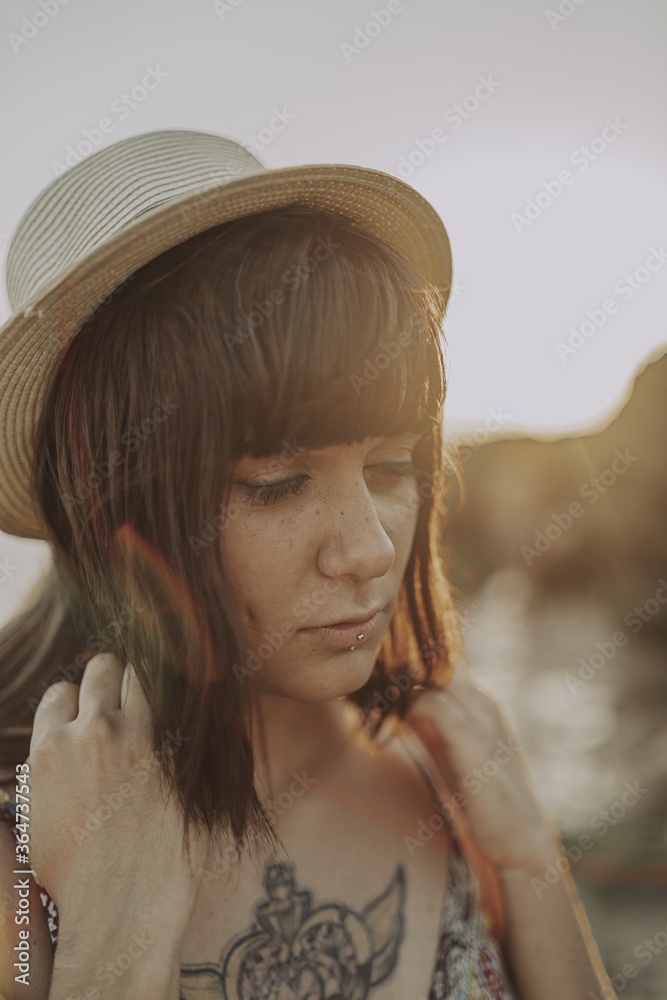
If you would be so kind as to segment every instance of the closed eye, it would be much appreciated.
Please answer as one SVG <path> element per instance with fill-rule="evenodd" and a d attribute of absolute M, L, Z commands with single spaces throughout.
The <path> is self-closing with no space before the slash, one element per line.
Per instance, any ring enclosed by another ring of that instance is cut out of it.
<path fill-rule="evenodd" d="M 291 493 L 298 496 L 305 488 L 306 482 L 312 477 L 304 475 L 299 476 L 273 483 L 264 483 L 257 481 L 239 481 L 238 485 L 242 487 L 245 497 L 251 502 L 257 502 L 265 504 L 273 503 L 285 498 Z"/>
<path fill-rule="evenodd" d="M 245 497 L 249 502 L 267 505 L 274 503 L 286 498 L 289 494 L 296 495 L 301 494 L 312 477 L 304 474 L 300 474 L 288 479 L 272 483 L 259 481 L 238 481 L 237 485 L 241 487 Z M 417 465 L 412 461 L 398 461 L 378 463 L 367 467 L 372 470 L 381 470 L 382 474 L 398 479 L 405 477 L 415 477 L 418 473 Z"/>

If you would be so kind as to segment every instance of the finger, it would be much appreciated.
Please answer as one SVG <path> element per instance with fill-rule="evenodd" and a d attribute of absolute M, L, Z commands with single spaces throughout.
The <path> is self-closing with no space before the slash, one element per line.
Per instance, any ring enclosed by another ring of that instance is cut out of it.
<path fill-rule="evenodd" d="M 79 719 L 89 718 L 95 715 L 106 714 L 120 708 L 121 684 L 123 673 L 123 664 L 118 658 L 108 653 L 100 653 L 92 657 L 86 664 L 79 690 Z"/>
<path fill-rule="evenodd" d="M 152 712 L 142 688 L 133 665 L 128 663 L 123 674 L 121 690 L 121 710 L 124 716 L 145 732 L 149 731 L 152 725 Z"/>
<path fill-rule="evenodd" d="M 410 703 L 405 717 L 406 721 L 411 716 L 418 716 L 431 720 L 437 725 L 446 725 L 447 721 L 459 723 L 462 717 L 460 700 L 458 699 L 456 690 L 452 691 L 449 686 L 445 688 L 435 688 L 418 692 Z"/>
<path fill-rule="evenodd" d="M 439 728 L 433 720 L 425 716 L 415 714 L 405 718 L 405 724 L 418 738 L 422 745 L 426 749 L 437 766 L 440 775 L 445 781 L 449 789 L 456 790 L 457 786 L 456 776 L 450 764 Z"/>
<path fill-rule="evenodd" d="M 442 773 L 452 788 L 456 788 L 456 778 L 448 757 L 454 735 L 466 721 L 464 707 L 448 688 L 438 688 L 420 692 L 411 704 L 403 720 L 411 728 L 426 746 L 436 761 Z"/>
<path fill-rule="evenodd" d="M 30 753 L 47 736 L 55 730 L 66 724 L 75 720 L 78 712 L 79 690 L 77 685 L 65 680 L 59 680 L 49 686 L 44 693 L 35 712 L 30 745 Z"/>

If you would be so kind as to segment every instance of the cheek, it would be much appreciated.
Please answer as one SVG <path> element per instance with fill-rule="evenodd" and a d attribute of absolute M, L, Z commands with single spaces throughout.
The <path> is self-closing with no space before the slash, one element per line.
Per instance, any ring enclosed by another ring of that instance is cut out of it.
<path fill-rule="evenodd" d="M 221 558 L 235 597 L 245 605 L 263 603 L 273 594 L 274 599 L 288 588 L 288 580 L 293 574 L 294 565 L 299 561 L 299 540 L 303 546 L 303 532 L 294 533 L 294 525 L 273 523 L 266 525 L 249 522 L 238 521 L 228 527 L 221 538 L 220 545 Z"/>

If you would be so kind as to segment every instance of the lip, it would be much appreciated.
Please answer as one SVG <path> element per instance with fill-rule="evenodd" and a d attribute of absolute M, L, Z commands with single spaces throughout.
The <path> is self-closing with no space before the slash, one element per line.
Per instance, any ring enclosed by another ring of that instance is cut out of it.
<path fill-rule="evenodd" d="M 299 631 L 311 637 L 319 639 L 329 644 L 344 647 L 352 645 L 359 646 L 374 638 L 380 629 L 385 608 L 383 606 L 367 619 L 358 621 L 337 622 L 331 625 L 312 628 L 304 628 Z M 357 635 L 362 632 L 364 636 L 363 640 L 358 640 Z"/>

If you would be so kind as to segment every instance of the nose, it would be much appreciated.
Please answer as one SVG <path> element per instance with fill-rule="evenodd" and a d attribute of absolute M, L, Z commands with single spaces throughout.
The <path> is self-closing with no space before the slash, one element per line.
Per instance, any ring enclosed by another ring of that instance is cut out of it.
<path fill-rule="evenodd" d="M 337 480 L 336 486 L 322 501 L 320 508 L 321 528 L 321 539 L 318 552 L 318 569 L 329 578 L 349 576 L 365 579 L 385 576 L 392 568 L 396 555 L 395 547 L 380 518 L 376 506 L 362 475 Z"/>

